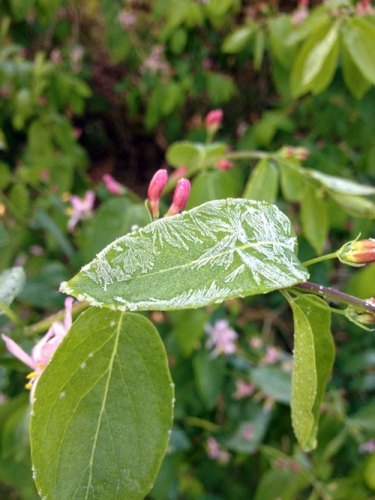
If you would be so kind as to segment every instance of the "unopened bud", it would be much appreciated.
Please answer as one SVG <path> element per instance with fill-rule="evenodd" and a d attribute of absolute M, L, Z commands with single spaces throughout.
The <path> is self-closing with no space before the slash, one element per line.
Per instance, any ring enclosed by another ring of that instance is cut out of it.
<path fill-rule="evenodd" d="M 182 211 L 185 207 L 188 201 L 189 196 L 191 187 L 188 179 L 183 178 L 179 180 L 176 186 L 174 193 L 172 204 L 167 212 L 166 216 L 171 216 L 176 214 Z"/>
<path fill-rule="evenodd" d="M 125 187 L 119 183 L 109 174 L 104 174 L 102 178 L 109 192 L 115 195 L 121 195 L 125 193 Z"/>
<path fill-rule="evenodd" d="M 375 239 L 370 238 L 365 240 L 353 241 L 347 243 L 337 252 L 337 256 L 342 263 L 358 267 L 370 263 L 375 262 Z"/>
<path fill-rule="evenodd" d="M 375 312 L 358 307 L 354 306 L 349 306 L 345 311 L 346 317 L 355 323 L 358 323 L 362 325 L 375 325 Z M 372 304 L 370 305 L 375 305 L 375 299 L 367 299 L 366 302 Z"/>
<path fill-rule="evenodd" d="M 216 168 L 223 170 L 228 170 L 232 168 L 233 166 L 233 162 L 226 160 L 221 160 L 216 163 Z"/>
<path fill-rule="evenodd" d="M 205 123 L 207 131 L 212 135 L 214 135 L 219 128 L 222 122 L 223 118 L 223 113 L 222 109 L 215 109 L 217 110 L 213 110 L 208 113 L 205 119 Z"/>
<path fill-rule="evenodd" d="M 279 156 L 282 158 L 294 158 L 300 161 L 304 161 L 307 159 L 309 152 L 306 148 L 300 147 L 284 146 L 279 151 Z"/>
<path fill-rule="evenodd" d="M 168 179 L 168 172 L 164 169 L 159 169 L 154 175 L 149 185 L 148 192 L 148 198 L 150 202 L 150 211 L 153 217 L 156 218 L 159 216 L 159 203 L 160 197 Z"/>

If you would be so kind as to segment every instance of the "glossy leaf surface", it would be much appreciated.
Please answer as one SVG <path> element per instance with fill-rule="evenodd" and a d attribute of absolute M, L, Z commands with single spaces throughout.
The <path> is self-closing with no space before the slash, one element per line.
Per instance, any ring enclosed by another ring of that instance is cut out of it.
<path fill-rule="evenodd" d="M 92 308 L 82 314 L 74 324 L 43 373 L 36 388 L 31 423 L 31 440 L 34 477 L 41 497 L 65 500 L 95 499 L 102 498 L 137 500 L 143 499 L 152 487 L 166 449 L 172 423 L 173 385 L 170 378 L 164 347 L 154 326 L 143 316 Z"/>
<path fill-rule="evenodd" d="M 294 347 L 294 363 L 292 379 L 292 399 L 291 406 L 293 427 L 297 438 L 301 446 L 306 450 L 310 450 L 316 447 L 316 438 L 320 409 L 328 379 L 331 372 L 334 358 L 334 345 L 330 331 L 330 310 L 326 303 L 318 297 L 310 295 L 305 295 L 294 300 L 291 305 L 293 310 L 295 334 Z"/>
<path fill-rule="evenodd" d="M 265 203 L 239 199 L 228 199 L 209 202 L 182 214 L 158 220 L 135 232 L 120 238 L 104 249 L 92 262 L 87 265 L 71 281 L 62 284 L 61 290 L 91 304 L 110 307 L 121 310 L 164 310 L 200 307 L 232 298 L 262 293 L 289 286 L 307 279 L 308 273 L 296 257 L 297 241 L 289 219 L 276 207 Z"/>

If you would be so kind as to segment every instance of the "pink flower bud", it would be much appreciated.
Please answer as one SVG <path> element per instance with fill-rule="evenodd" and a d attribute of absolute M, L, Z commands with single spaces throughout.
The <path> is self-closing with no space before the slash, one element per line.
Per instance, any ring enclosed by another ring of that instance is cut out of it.
<path fill-rule="evenodd" d="M 365 240 L 353 241 L 347 243 L 337 252 L 337 256 L 341 262 L 348 265 L 357 266 L 361 266 L 370 263 L 375 262 L 375 239 L 370 238 Z"/>
<path fill-rule="evenodd" d="M 120 195 L 124 194 L 125 190 L 124 186 L 123 186 L 119 183 L 109 174 L 104 174 L 102 178 L 109 192 L 115 195 Z"/>
<path fill-rule="evenodd" d="M 233 162 L 226 160 L 221 160 L 216 163 L 216 168 L 224 170 L 228 170 L 232 168 L 233 166 Z"/>
<path fill-rule="evenodd" d="M 148 190 L 148 198 L 150 202 L 150 211 L 153 217 L 155 218 L 159 216 L 159 203 L 160 197 L 168 179 L 168 174 L 165 169 L 161 169 L 156 172 L 151 180 Z"/>
<path fill-rule="evenodd" d="M 213 134 L 217 131 L 221 124 L 223 119 L 223 112 L 221 109 L 217 109 L 209 112 L 206 117 L 205 120 L 206 129 L 209 131 Z"/>
<path fill-rule="evenodd" d="M 355 323 L 359 323 L 363 325 L 375 325 L 375 313 L 369 310 L 355 306 L 351 305 L 346 308 L 346 317 Z M 366 303 L 371 306 L 375 306 L 375 298 L 370 298 L 365 300 Z"/>
<path fill-rule="evenodd" d="M 181 166 L 181 167 L 177 169 L 172 173 L 171 177 L 174 179 L 179 179 L 183 177 L 187 174 L 188 170 L 188 167 L 184 166 Z"/>
<path fill-rule="evenodd" d="M 188 179 L 183 178 L 179 180 L 176 186 L 174 193 L 172 204 L 167 212 L 166 216 L 171 216 L 176 214 L 182 211 L 185 207 L 188 201 L 189 196 L 191 187 Z"/>

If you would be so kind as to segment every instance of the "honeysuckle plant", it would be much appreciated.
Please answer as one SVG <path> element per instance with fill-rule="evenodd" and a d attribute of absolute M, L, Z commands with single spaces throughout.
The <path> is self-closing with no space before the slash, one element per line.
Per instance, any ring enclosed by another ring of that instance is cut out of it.
<path fill-rule="evenodd" d="M 59 317 L 28 331 L 40 334 L 44 326 L 48 330 L 29 355 L 8 336 L 2 335 L 8 350 L 33 370 L 27 386 L 32 389 L 30 433 L 34 480 L 41 498 L 122 498 L 142 500 L 152 488 L 167 449 L 173 423 L 174 389 L 164 345 L 154 325 L 145 315 L 145 311 L 171 311 L 211 307 L 224 301 L 279 291 L 290 306 L 294 320 L 294 342 L 291 390 L 291 420 L 296 440 L 305 452 L 317 447 L 317 432 L 325 390 L 334 362 L 335 350 L 330 328 L 332 313 L 338 314 L 365 328 L 375 322 L 374 299 L 362 300 L 329 287 L 309 281 L 311 266 L 329 259 L 339 259 L 342 263 L 357 266 L 373 262 L 375 244 L 372 239 L 350 241 L 336 251 L 303 262 L 299 261 L 297 239 L 291 220 L 264 193 L 261 183 L 268 178 L 266 189 L 274 191 L 273 174 L 277 164 L 286 199 L 301 201 L 303 211 L 311 210 L 302 204 L 316 202 L 315 192 L 324 190 L 333 197 L 355 192 L 357 206 L 374 188 L 302 168 L 299 162 L 305 160 L 308 153 L 300 148 L 283 148 L 275 153 L 251 152 L 228 152 L 227 145 L 212 141 L 224 118 L 218 109 L 206 118 L 207 140 L 205 144 L 185 142 L 173 144 L 167 153 L 168 161 L 181 173 L 169 176 L 165 169 L 157 171 L 150 182 L 146 204 L 150 222 L 142 227 L 133 224 L 126 233 L 105 247 L 71 279 L 61 284 L 60 291 L 68 295 L 64 322 Z M 232 174 L 223 164 L 232 164 L 241 159 L 259 159 L 251 174 L 242 198 L 209 199 L 191 208 L 189 197 L 197 197 L 200 176 L 215 173 Z M 237 333 L 225 319 L 204 326 L 208 336 L 205 346 L 210 352 L 207 363 L 236 353 Z M 20 324 L 8 306 L 23 287 L 24 276 L 18 267 L 3 278 L 12 284 L 11 293 L 2 299 L 2 309 L 15 323 Z M 90 191 L 84 198 L 71 198 L 75 212 L 68 223 L 72 230 L 79 220 L 92 214 L 94 193 Z M 231 455 L 211 437 L 206 441 L 209 457 L 225 463 Z M 103 179 L 108 190 L 120 200 L 126 189 L 108 175 Z M 234 394 L 237 399 L 251 395 L 254 389 L 251 383 L 244 381 Z M 253 440 L 256 423 L 247 423 L 241 432 L 247 442 Z M 162 194 L 174 189 L 169 209 L 160 204 Z M 306 237 L 323 237 L 317 226 L 308 225 Z M 266 414 L 274 402 L 269 396 L 265 401 Z M 81 313 L 72 324 L 72 309 Z M 78 300 L 73 307 L 72 296 Z"/>

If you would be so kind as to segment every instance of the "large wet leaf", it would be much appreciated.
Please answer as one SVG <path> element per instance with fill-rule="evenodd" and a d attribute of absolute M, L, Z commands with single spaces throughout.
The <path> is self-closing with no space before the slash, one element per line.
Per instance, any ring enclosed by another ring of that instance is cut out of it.
<path fill-rule="evenodd" d="M 169 432 L 172 425 L 173 386 L 169 373 L 164 347 L 154 326 L 141 315 L 92 308 L 82 314 L 74 324 L 43 373 L 36 388 L 31 423 L 31 441 L 34 476 L 41 498 L 68 500 L 121 499 L 142 500 L 152 487 L 168 444 Z"/>
<path fill-rule="evenodd" d="M 297 241 L 289 219 L 276 207 L 267 203 L 238 199 L 212 201 L 182 214 L 156 221 L 135 232 L 120 238 L 104 249 L 98 256 L 70 281 L 62 284 L 61 290 L 95 305 L 106 306 L 122 310 L 162 310 L 200 307 L 235 297 L 263 293 L 289 286 L 307 279 L 308 273 L 296 257 Z"/>
<path fill-rule="evenodd" d="M 294 363 L 292 379 L 292 396 L 291 407 L 293 428 L 300 445 L 307 451 L 315 448 L 320 409 L 328 379 L 331 372 L 335 354 L 334 345 L 330 331 L 330 310 L 327 304 L 317 296 L 307 295 L 296 299 L 291 303 L 294 317 Z"/>

